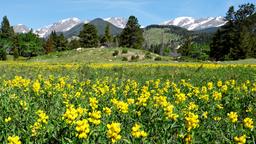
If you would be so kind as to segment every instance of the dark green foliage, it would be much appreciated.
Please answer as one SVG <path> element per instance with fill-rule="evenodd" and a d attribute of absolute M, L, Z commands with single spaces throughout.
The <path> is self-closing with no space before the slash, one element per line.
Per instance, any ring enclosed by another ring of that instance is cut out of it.
<path fill-rule="evenodd" d="M 7 60 L 7 53 L 8 55 L 7 51 L 10 51 L 12 46 L 12 40 L 14 33 L 13 28 L 11 27 L 8 19 L 7 16 L 4 16 L 2 22 L 1 21 L 0 36 L 0 60 Z"/>
<path fill-rule="evenodd" d="M 81 47 L 88 48 L 98 47 L 99 40 L 98 39 L 97 30 L 95 26 L 90 24 L 84 24 L 83 30 L 81 31 L 79 35 L 80 39 L 80 43 Z"/>
<path fill-rule="evenodd" d="M 163 59 L 161 57 L 157 57 L 156 56 L 155 61 L 161 61 Z"/>
<path fill-rule="evenodd" d="M 68 48 L 71 49 L 76 49 L 81 47 L 80 44 L 79 40 L 75 39 L 72 39 L 68 44 Z"/>
<path fill-rule="evenodd" d="M 58 51 L 62 51 L 67 50 L 67 46 L 68 42 L 64 36 L 62 32 L 58 37 L 57 42 L 57 48 L 56 46 L 57 50 Z"/>
<path fill-rule="evenodd" d="M 188 36 L 183 44 L 178 50 L 179 53 L 183 56 L 190 56 L 191 55 L 192 47 L 192 37 L 190 36 Z"/>
<path fill-rule="evenodd" d="M 210 46 L 210 57 L 215 60 L 233 60 L 244 59 L 250 57 L 256 57 L 255 52 L 255 29 L 256 19 L 255 6 L 252 4 L 247 3 L 249 4 L 244 4 L 239 6 L 239 10 L 235 11 L 233 6 L 230 7 L 226 15 L 225 19 L 228 20 L 228 23 L 219 29 L 215 34 L 212 40 L 212 42 Z"/>
<path fill-rule="evenodd" d="M 6 15 L 5 17 L 4 15 L 3 20 L 1 24 L 1 28 L 0 31 L 1 35 L 0 33 L 1 38 L 8 39 L 12 38 L 13 34 L 14 36 L 14 31 L 12 27 L 11 27 L 8 19 Z"/>
<path fill-rule="evenodd" d="M 6 47 L 7 46 L 9 45 L 6 43 L 7 42 L 0 39 L 0 60 L 7 60 L 7 56 Z"/>
<path fill-rule="evenodd" d="M 30 32 L 22 34 L 23 33 L 19 34 L 18 33 L 19 41 L 19 45 L 18 50 L 21 56 L 28 57 L 36 56 L 42 54 L 43 54 L 44 49 L 43 46 L 43 40 L 38 37 L 37 35 L 32 32 L 32 29 Z"/>
<path fill-rule="evenodd" d="M 122 52 L 122 54 L 127 54 L 128 53 L 128 49 L 123 49 Z"/>
<path fill-rule="evenodd" d="M 17 35 L 16 34 L 13 38 L 13 46 L 12 51 L 14 60 L 18 59 L 19 55 L 20 55 L 19 52 L 20 45 L 19 44 L 19 39 Z"/>
<path fill-rule="evenodd" d="M 119 53 L 118 49 L 117 51 L 116 49 L 112 55 L 115 56 L 117 56 Z"/>
<path fill-rule="evenodd" d="M 135 61 L 139 60 L 140 56 L 139 58 L 139 55 L 132 55 L 131 57 L 131 61 Z"/>
<path fill-rule="evenodd" d="M 122 60 L 123 61 L 128 61 L 128 58 L 127 57 L 123 57 Z"/>
<path fill-rule="evenodd" d="M 53 44 L 53 51 L 62 51 L 67 50 L 67 48 L 68 42 L 66 38 L 65 38 L 63 33 L 61 33 L 58 35 L 54 30 L 50 35 L 48 39 L 52 39 L 51 40 Z"/>
<path fill-rule="evenodd" d="M 152 59 L 151 53 L 149 52 L 148 51 L 145 55 L 145 58 L 148 59 Z"/>
<path fill-rule="evenodd" d="M 101 45 L 108 47 L 111 47 L 112 45 L 112 39 L 113 39 L 110 33 L 110 25 L 108 24 L 105 29 L 105 31 L 104 35 L 101 40 Z"/>
<path fill-rule="evenodd" d="M 143 30 L 141 29 L 137 19 L 135 16 L 130 16 L 125 28 L 123 30 L 120 36 L 120 46 L 125 47 L 139 49 L 141 49 L 143 45 L 144 40 L 143 35 Z"/>
<path fill-rule="evenodd" d="M 52 38 L 48 38 L 44 45 L 44 50 L 45 54 L 49 54 L 49 53 L 53 52 L 54 47 L 53 40 Z"/>

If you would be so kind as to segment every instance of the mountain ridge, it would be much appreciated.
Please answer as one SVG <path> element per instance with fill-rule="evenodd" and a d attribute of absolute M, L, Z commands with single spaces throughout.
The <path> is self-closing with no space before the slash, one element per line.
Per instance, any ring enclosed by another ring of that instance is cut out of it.
<path fill-rule="evenodd" d="M 223 17 L 217 16 L 219 17 L 213 17 L 194 19 L 196 18 L 184 16 L 185 17 L 178 17 L 174 19 L 163 22 L 158 25 L 172 25 L 181 27 L 191 31 L 203 30 L 204 29 L 219 27 L 225 24 L 226 22 Z M 67 18 L 53 23 L 37 29 L 33 31 L 36 34 L 40 36 L 38 37 L 44 38 L 48 37 L 52 31 L 56 31 L 58 33 L 68 33 L 68 31 L 75 27 L 78 29 L 81 29 L 82 25 L 90 22 L 94 20 L 82 20 L 78 18 L 74 17 L 70 17 L 72 18 Z M 107 18 L 103 18 L 102 20 L 111 24 L 118 28 L 122 29 L 125 28 L 126 24 L 128 20 L 126 18 L 120 17 L 109 17 Z M 15 26 L 14 27 L 14 31 L 17 33 L 26 33 L 31 30 L 27 26 L 20 24 Z"/>
<path fill-rule="evenodd" d="M 181 27 L 191 31 L 201 30 L 210 28 L 214 27 L 218 27 L 223 26 L 226 22 L 223 17 L 219 16 L 217 17 L 213 17 L 201 18 L 197 19 L 192 17 L 178 17 L 174 19 L 166 21 L 160 24 L 163 25 L 173 25 Z"/>

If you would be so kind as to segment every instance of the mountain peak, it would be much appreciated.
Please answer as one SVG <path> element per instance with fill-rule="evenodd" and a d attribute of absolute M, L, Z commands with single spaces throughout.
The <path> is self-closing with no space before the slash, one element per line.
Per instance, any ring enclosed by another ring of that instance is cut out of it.
<path fill-rule="evenodd" d="M 53 31 L 60 32 L 64 32 L 69 30 L 78 24 L 82 22 L 81 21 L 80 19 L 75 17 L 70 17 L 72 18 L 67 18 L 59 21 L 52 24 L 36 30 L 35 33 L 39 35 L 41 37 L 46 37 Z"/>
<path fill-rule="evenodd" d="M 162 25 L 173 25 L 185 28 L 189 30 L 199 30 L 208 28 L 213 27 L 218 27 L 224 25 L 226 22 L 223 17 L 217 16 L 219 17 L 214 17 L 202 18 L 196 19 L 192 17 L 187 17 L 183 16 L 185 17 L 178 17 L 173 20 L 170 20 L 162 23 Z"/>
<path fill-rule="evenodd" d="M 128 20 L 126 18 L 120 17 L 111 17 L 107 18 L 104 18 L 105 21 L 107 21 L 120 28 L 125 28 L 126 25 Z"/>
<path fill-rule="evenodd" d="M 17 25 L 13 27 L 14 31 L 17 33 L 28 33 L 30 30 L 28 27 L 22 24 L 17 24 Z"/>

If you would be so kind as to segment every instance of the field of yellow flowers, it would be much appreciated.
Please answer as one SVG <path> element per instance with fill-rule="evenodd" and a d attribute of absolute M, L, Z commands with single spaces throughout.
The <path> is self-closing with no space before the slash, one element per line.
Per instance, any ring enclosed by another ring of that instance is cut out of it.
<path fill-rule="evenodd" d="M 64 65 L 41 63 L 0 63 L 0 130 L 0 142 L 13 144 L 30 143 L 124 143 L 132 144 L 149 143 L 169 144 L 174 143 L 256 143 L 256 133 L 255 129 L 256 117 L 256 65 L 185 64 L 91 64 L 87 65 L 77 64 L 68 64 Z"/>

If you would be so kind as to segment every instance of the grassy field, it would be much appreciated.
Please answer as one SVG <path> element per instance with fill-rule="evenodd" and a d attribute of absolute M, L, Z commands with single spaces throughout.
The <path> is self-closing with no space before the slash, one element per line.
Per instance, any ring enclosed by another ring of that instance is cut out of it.
<path fill-rule="evenodd" d="M 127 63 L 127 61 L 123 61 L 124 56 L 128 61 L 135 62 L 150 62 L 148 63 L 154 62 L 154 58 L 159 57 L 160 57 L 165 61 L 169 61 L 172 59 L 169 57 L 162 57 L 156 54 L 147 52 L 148 51 L 132 49 L 120 48 L 86 48 L 88 49 L 73 50 L 62 52 L 50 53 L 52 54 L 36 57 L 30 60 L 30 61 L 34 62 L 38 62 L 59 63 Z M 133 56 L 139 56 L 139 59 L 132 61 L 131 58 Z M 114 56 L 113 55 L 114 51 L 118 51 L 118 55 Z M 122 53 L 123 50 L 127 50 L 127 53 Z M 147 54 L 149 57 L 148 59 L 146 56 Z"/>
<path fill-rule="evenodd" d="M 27 61 L 15 62 L 0 62 L 0 127 L 1 131 L 0 142 L 5 143 L 121 143 L 167 143 L 256 143 L 256 136 L 255 125 L 256 117 L 256 64 L 251 64 L 254 60 L 240 61 L 238 65 L 233 62 L 218 64 L 208 62 L 202 63 L 179 63 L 168 60 L 157 62 L 152 59 L 142 59 L 135 62 L 122 62 L 122 53 L 113 58 L 112 54 L 116 49 L 87 49 L 80 51 L 70 51 L 37 57 Z M 130 49 L 127 55 L 143 55 L 147 52 Z M 95 57 L 102 56 L 102 58 Z"/>

